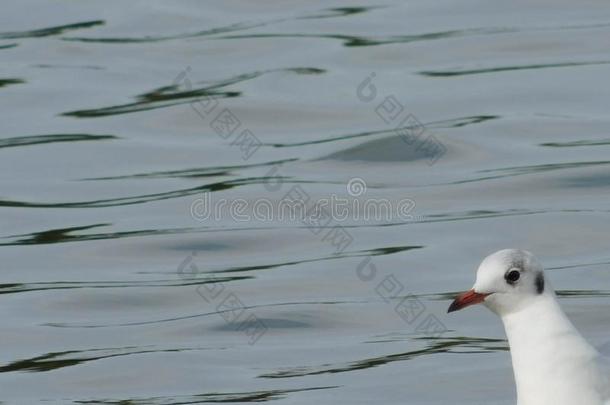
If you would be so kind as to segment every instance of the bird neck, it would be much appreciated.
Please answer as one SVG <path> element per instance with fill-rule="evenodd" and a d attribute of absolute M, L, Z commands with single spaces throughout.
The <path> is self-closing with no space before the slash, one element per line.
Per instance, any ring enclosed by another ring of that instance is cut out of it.
<path fill-rule="evenodd" d="M 594 348 L 585 341 L 562 311 L 552 291 L 547 291 L 531 299 L 533 301 L 519 311 L 504 315 L 502 319 L 509 342 L 519 405 L 567 404 L 571 399 L 577 403 L 597 404 L 594 399 L 598 382 L 597 372 L 593 368 L 593 360 L 597 354 Z M 582 390 L 579 394 L 591 398 L 591 402 L 584 401 L 580 398 L 574 398 L 572 393 Z M 585 373 L 594 378 L 585 378 Z"/>

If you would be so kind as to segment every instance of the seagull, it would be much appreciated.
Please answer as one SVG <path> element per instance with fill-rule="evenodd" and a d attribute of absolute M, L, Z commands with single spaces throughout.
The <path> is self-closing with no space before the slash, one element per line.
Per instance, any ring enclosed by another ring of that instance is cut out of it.
<path fill-rule="evenodd" d="M 506 249 L 493 253 L 484 259 L 477 270 L 475 283 L 472 289 L 458 295 L 449 307 L 448 312 L 456 311 L 472 305 L 481 303 L 501 318 L 509 343 L 517 394 L 517 405 L 610 405 L 610 378 L 608 372 L 608 360 L 583 338 L 564 313 L 558 303 L 554 292 L 544 275 L 543 268 L 534 255 L 527 251 L 514 249 Z"/>

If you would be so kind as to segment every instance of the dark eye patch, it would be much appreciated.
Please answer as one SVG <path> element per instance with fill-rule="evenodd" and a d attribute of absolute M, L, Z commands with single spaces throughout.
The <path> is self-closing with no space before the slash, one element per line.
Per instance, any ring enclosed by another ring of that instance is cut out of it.
<path fill-rule="evenodd" d="M 538 294 L 542 294 L 544 291 L 545 283 L 543 274 L 541 272 L 537 274 L 535 281 L 537 292 Z"/>
<path fill-rule="evenodd" d="M 505 275 L 505 280 L 506 280 L 508 284 L 515 284 L 520 278 L 521 273 L 518 270 L 514 269 L 510 269 Z"/>

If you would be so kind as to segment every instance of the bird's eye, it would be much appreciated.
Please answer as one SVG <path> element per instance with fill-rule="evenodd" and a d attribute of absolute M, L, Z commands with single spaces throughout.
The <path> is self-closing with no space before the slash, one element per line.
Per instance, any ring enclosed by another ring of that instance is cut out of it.
<path fill-rule="evenodd" d="M 519 280 L 520 276 L 520 272 L 517 270 L 510 270 L 505 276 L 505 278 L 509 284 L 512 284 Z"/>

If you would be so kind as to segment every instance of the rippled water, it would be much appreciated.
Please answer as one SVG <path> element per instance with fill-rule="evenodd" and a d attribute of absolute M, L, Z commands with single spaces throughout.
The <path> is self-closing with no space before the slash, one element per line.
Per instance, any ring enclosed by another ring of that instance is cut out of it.
<path fill-rule="evenodd" d="M 10 404 L 49 403 L 164 404 L 276 401 L 287 404 L 514 404 L 512 372 L 501 322 L 482 308 L 445 315 L 452 294 L 473 284 L 475 267 L 483 256 L 502 247 L 525 247 L 541 257 L 567 311 L 584 334 L 595 343 L 607 341 L 610 286 L 608 245 L 610 142 L 608 106 L 610 7 L 602 0 L 583 2 L 385 2 L 381 3 L 315 2 L 83 2 L 11 1 L 3 4 L 0 16 L 0 105 L 3 115 L 0 135 L 1 303 L 0 402 Z M 247 204 L 249 211 L 263 199 L 273 208 L 296 193 L 312 202 L 337 197 L 348 201 L 347 216 L 313 224 L 305 219 L 236 217 L 229 204 Z M 389 218 L 365 217 L 364 201 L 413 202 Z M 206 218 L 205 206 L 224 207 Z"/>

